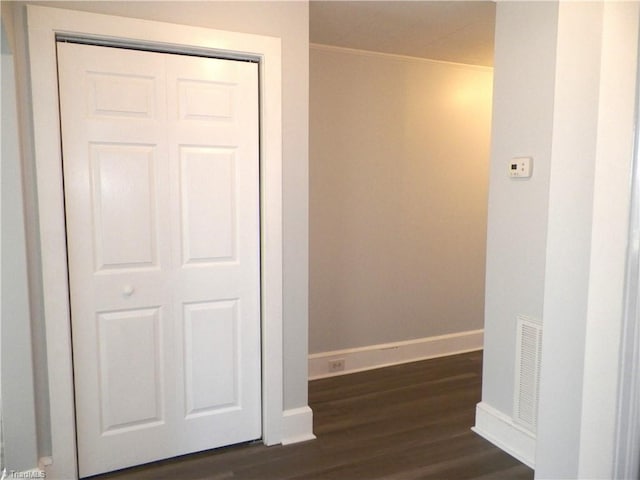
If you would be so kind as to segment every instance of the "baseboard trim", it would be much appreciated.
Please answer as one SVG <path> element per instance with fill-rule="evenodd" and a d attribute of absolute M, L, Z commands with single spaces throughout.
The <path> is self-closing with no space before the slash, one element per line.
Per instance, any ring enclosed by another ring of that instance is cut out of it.
<path fill-rule="evenodd" d="M 536 439 L 535 435 L 516 424 L 510 417 L 506 415 L 485 403 L 482 402 L 476 405 L 476 423 L 472 430 L 473 431 L 531 468 L 535 468 L 535 461 Z"/>
<path fill-rule="evenodd" d="M 308 406 L 283 411 L 283 421 L 282 425 L 283 429 L 282 444 L 285 445 L 302 442 L 315 439 L 316 437 L 313 433 L 313 412 Z"/>
<path fill-rule="evenodd" d="M 483 349 L 483 330 L 474 330 L 451 334 L 390 343 L 373 345 L 356 348 L 317 353 L 309 355 L 309 379 L 312 380 L 379 368 L 399 364 L 479 350 Z M 329 362 L 338 359 L 344 360 L 344 370 L 329 372 Z"/>

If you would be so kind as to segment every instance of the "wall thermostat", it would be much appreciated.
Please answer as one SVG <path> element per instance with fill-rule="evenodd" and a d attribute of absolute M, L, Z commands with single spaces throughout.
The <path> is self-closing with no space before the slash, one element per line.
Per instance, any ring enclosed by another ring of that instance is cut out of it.
<path fill-rule="evenodd" d="M 532 157 L 516 157 L 509 161 L 508 168 L 508 176 L 515 178 L 527 178 L 531 177 L 532 171 Z"/>

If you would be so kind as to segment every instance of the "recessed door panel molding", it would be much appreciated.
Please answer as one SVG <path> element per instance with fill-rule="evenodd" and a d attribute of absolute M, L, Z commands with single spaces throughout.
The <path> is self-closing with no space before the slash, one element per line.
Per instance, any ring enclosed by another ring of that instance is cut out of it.
<path fill-rule="evenodd" d="M 230 121 L 234 118 L 235 103 L 234 99 L 235 91 L 235 84 L 228 84 L 220 82 L 211 82 L 196 80 L 178 79 L 179 100 L 180 99 L 178 110 L 180 120 L 190 120 L 210 122 L 213 121 Z"/>
<path fill-rule="evenodd" d="M 185 264 L 235 259 L 236 243 L 236 169 L 235 152 L 233 148 L 199 147 L 181 146 L 179 150 L 181 171 L 181 187 L 183 258 Z"/>
<path fill-rule="evenodd" d="M 154 426 L 163 421 L 163 392 L 161 358 L 163 357 L 161 324 L 160 320 L 161 312 L 159 308 L 114 312 L 105 312 L 97 314 L 99 336 L 96 347 L 100 353 L 99 363 L 102 404 L 102 433 L 111 434 L 118 430 Z"/>
<path fill-rule="evenodd" d="M 87 99 L 88 115 L 96 117 L 105 116 L 111 116 L 127 118 L 153 118 L 155 113 L 154 91 L 157 87 L 152 76 L 117 74 L 107 72 L 87 72 L 88 95 Z"/>
<path fill-rule="evenodd" d="M 66 43 L 58 45 L 64 169 L 79 466 L 81 477 L 183 454 L 256 439 L 261 436 L 260 232 L 257 65 L 245 62 Z M 90 98 L 90 111 L 77 98 Z"/>
<path fill-rule="evenodd" d="M 123 268 L 148 267 L 157 265 L 156 245 L 158 240 L 157 235 L 156 188 L 154 146 L 148 145 L 112 144 L 90 144 L 90 154 L 93 186 L 92 190 L 94 218 L 95 261 L 97 270 Z"/>
<path fill-rule="evenodd" d="M 238 316 L 239 310 L 238 299 L 184 305 L 186 384 L 186 417 L 214 414 L 222 410 L 240 409 L 239 387 L 238 357 L 241 353 L 238 343 Z M 211 349 L 211 344 L 218 344 L 219 348 Z"/>

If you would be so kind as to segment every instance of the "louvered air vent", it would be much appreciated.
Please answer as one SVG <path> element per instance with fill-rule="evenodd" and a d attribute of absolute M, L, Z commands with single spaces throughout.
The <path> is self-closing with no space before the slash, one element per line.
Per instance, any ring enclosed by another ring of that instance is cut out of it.
<path fill-rule="evenodd" d="M 540 370 L 542 335 L 542 328 L 540 320 L 520 314 L 517 319 L 516 376 L 514 403 L 514 420 L 519 424 L 535 434 L 537 422 L 538 392 Z"/>

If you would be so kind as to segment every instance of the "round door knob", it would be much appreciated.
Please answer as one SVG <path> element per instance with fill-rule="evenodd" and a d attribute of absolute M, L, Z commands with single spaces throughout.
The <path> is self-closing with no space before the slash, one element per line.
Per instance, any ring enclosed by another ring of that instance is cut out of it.
<path fill-rule="evenodd" d="M 131 285 L 126 285 L 123 287 L 122 294 L 127 297 L 132 295 L 134 291 L 134 287 Z"/>

